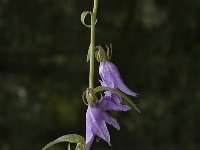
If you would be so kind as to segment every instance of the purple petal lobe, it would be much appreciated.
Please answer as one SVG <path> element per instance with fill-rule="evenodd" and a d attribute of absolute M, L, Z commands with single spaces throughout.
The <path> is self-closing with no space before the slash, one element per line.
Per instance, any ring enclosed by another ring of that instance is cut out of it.
<path fill-rule="evenodd" d="M 121 80 L 117 79 L 119 80 L 116 80 L 117 87 L 122 91 L 127 94 L 135 97 L 137 96 L 137 94 L 129 89 L 124 83 L 122 79 Z"/>
<path fill-rule="evenodd" d="M 112 117 L 107 114 L 104 115 L 106 115 L 105 118 L 106 123 L 110 124 L 111 125 L 117 129 L 118 130 L 120 130 L 120 128 L 119 124 L 116 119 Z"/>
<path fill-rule="evenodd" d="M 94 135 L 92 131 L 92 126 L 89 114 L 90 112 L 89 113 L 90 109 L 89 106 L 86 114 L 86 149 L 89 150 L 92 143 L 94 139 Z"/>
<path fill-rule="evenodd" d="M 123 111 L 127 111 L 131 109 L 131 107 L 127 105 L 122 105 L 121 102 L 121 97 L 118 95 L 114 93 L 113 92 L 111 96 L 106 96 L 102 99 L 101 99 L 97 105 L 98 105 L 98 107 L 106 111 L 107 110 L 114 110 Z"/>
<path fill-rule="evenodd" d="M 105 62 L 100 62 L 99 71 L 100 76 L 102 80 L 103 81 L 110 87 L 114 88 L 115 86 L 114 78 L 113 77 L 111 73 L 110 75 L 110 71 L 108 67 L 107 66 L 107 61 L 103 61 Z"/>
<path fill-rule="evenodd" d="M 119 125 L 115 119 L 108 115 L 108 113 L 99 107 L 98 102 L 97 104 L 93 104 L 89 105 L 87 110 L 86 117 L 86 146 L 87 150 L 89 150 L 92 143 L 94 139 L 95 134 L 104 140 L 109 144 L 107 145 L 111 145 L 110 141 L 110 137 L 109 132 L 107 128 L 106 123 L 107 123 L 113 126 L 118 129 L 119 129 Z"/>
<path fill-rule="evenodd" d="M 104 140 L 108 142 L 110 142 L 110 138 L 109 133 L 104 120 L 105 120 L 104 117 L 105 119 L 104 115 L 105 111 L 104 113 L 101 109 L 98 108 L 94 105 L 88 107 L 92 108 L 91 109 L 90 114 L 91 123 L 94 125 L 93 128 L 94 128 L 95 125 L 95 128 L 94 130 L 93 130 L 95 134 L 102 138 Z"/>
<path fill-rule="evenodd" d="M 112 62 L 108 61 L 103 61 L 105 62 L 100 62 L 99 71 L 100 76 L 103 82 L 105 83 L 102 83 L 108 87 L 114 88 L 118 88 L 125 93 L 132 96 L 137 96 L 137 94 L 132 91 L 127 87 L 123 81 L 117 68 Z"/>

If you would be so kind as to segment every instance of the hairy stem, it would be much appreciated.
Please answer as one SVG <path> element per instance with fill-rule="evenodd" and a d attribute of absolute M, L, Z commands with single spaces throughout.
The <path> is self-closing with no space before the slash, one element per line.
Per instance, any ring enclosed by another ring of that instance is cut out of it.
<path fill-rule="evenodd" d="M 90 65 L 89 80 L 89 88 L 93 89 L 94 87 L 94 68 L 95 52 L 95 27 L 96 19 L 98 4 L 98 0 L 94 0 L 93 13 L 92 11 L 91 18 L 91 37 L 90 52 Z"/>

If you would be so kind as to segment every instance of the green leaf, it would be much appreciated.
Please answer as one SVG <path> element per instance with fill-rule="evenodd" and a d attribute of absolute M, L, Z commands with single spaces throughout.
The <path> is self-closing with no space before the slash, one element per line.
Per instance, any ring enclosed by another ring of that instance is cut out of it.
<path fill-rule="evenodd" d="M 46 145 L 43 149 L 42 147 L 42 150 L 46 150 L 50 147 L 58 143 L 64 142 L 77 143 L 77 145 L 80 145 L 81 149 L 79 150 L 83 150 L 87 149 L 85 147 L 85 140 L 82 136 L 75 134 L 67 134 L 69 135 L 65 135 L 60 137 Z M 68 145 L 68 150 L 70 150 L 70 145 Z"/>
<path fill-rule="evenodd" d="M 107 87 L 101 86 L 99 86 L 93 89 L 96 94 L 96 92 L 109 91 L 114 92 L 118 94 L 122 97 L 130 104 L 134 107 L 134 109 L 140 113 L 141 113 L 141 112 L 134 102 L 125 94 L 118 90 L 114 88 Z"/>
<path fill-rule="evenodd" d="M 85 26 L 88 28 L 92 28 L 90 27 L 92 26 L 85 23 L 85 18 L 88 14 L 92 15 L 92 12 L 88 11 L 84 11 L 81 15 L 81 21 L 84 25 Z"/>

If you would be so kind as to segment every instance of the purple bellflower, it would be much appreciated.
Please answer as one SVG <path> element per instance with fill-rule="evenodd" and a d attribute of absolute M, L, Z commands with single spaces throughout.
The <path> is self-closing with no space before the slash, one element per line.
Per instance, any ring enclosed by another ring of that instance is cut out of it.
<path fill-rule="evenodd" d="M 117 95 L 113 95 L 113 97 L 108 96 L 104 96 L 101 100 L 96 103 L 92 104 L 89 105 L 87 110 L 86 117 L 86 149 L 89 150 L 92 143 L 94 139 L 95 135 L 96 135 L 101 138 L 107 142 L 110 147 L 111 145 L 109 132 L 107 128 L 106 123 L 111 125 L 117 129 L 118 131 L 120 128 L 120 127 L 116 119 L 110 116 L 110 115 L 105 111 L 110 110 L 127 111 L 131 108 L 128 106 L 120 104 L 121 103 L 120 98 L 115 98 L 119 96 L 116 94 Z"/>
<path fill-rule="evenodd" d="M 103 86 L 114 88 L 118 88 L 119 89 L 123 92 L 129 95 L 134 96 L 136 97 L 137 95 L 136 93 L 132 91 L 127 87 L 123 81 L 117 68 L 111 61 L 107 60 L 103 61 L 101 61 L 100 64 L 99 69 L 99 73 L 102 81 L 100 81 Z"/>

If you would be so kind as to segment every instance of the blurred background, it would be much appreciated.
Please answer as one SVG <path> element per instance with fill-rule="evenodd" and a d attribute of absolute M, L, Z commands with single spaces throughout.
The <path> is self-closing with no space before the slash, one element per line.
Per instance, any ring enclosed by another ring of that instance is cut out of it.
<path fill-rule="evenodd" d="M 111 42 L 113 46 L 113 54 L 112 61 L 117 65 L 126 84 L 140 96 L 136 100 L 143 113 L 139 114 L 135 111 L 111 113 L 120 122 L 121 128 L 119 132 L 109 126 L 111 137 L 112 149 L 102 140 L 95 140 L 91 149 L 102 150 L 180 150 L 200 150 L 200 144 L 200 109 L 200 22 L 199 18 L 200 12 L 200 0 L 192 0 L 99 0 L 99 7 L 97 29 L 97 44 L 105 45 Z M 87 108 L 81 100 L 82 92 L 88 87 L 88 78 L 89 64 L 85 62 L 90 38 L 90 30 L 84 27 L 80 21 L 80 15 L 83 11 L 92 10 L 93 0 L 0 0 L 0 150 L 38 150 L 51 141 L 64 134 L 75 133 L 85 136 L 85 113 Z M 67 149 L 67 143 L 53 146 L 52 150 L 62 150 Z M 95 85 L 99 85 L 98 80 L 98 63 L 96 63 L 96 81 Z"/>

